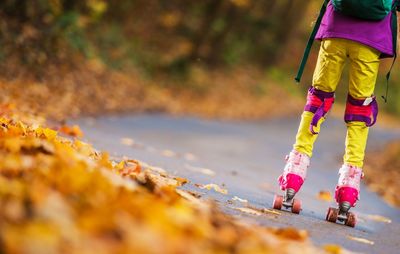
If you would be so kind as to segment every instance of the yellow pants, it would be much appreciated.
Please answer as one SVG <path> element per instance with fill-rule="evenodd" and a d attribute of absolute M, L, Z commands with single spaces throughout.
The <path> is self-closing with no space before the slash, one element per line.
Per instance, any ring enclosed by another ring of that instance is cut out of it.
<path fill-rule="evenodd" d="M 360 99 L 364 99 L 372 96 L 374 91 L 379 65 L 380 52 L 368 46 L 350 40 L 336 39 L 326 39 L 322 41 L 316 67 L 313 78 L 313 87 L 326 92 L 334 92 L 340 80 L 344 65 L 347 58 L 349 58 L 350 71 L 349 72 L 349 93 L 353 98 Z M 344 163 L 362 168 L 363 164 L 369 129 L 364 122 L 358 122 L 357 121 L 347 123 L 346 148 L 345 147 Z M 296 142 L 294 145 L 294 149 L 311 157 L 314 143 L 319 135 L 314 135 L 308 130 L 314 113 L 306 111 L 302 115 L 302 117 L 296 138 Z M 320 126 L 324 120 L 322 117 L 315 131 L 319 132 Z"/>

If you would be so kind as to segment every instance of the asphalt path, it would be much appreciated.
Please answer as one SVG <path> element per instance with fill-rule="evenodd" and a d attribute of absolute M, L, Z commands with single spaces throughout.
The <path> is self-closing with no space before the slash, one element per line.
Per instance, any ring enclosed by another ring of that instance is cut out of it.
<path fill-rule="evenodd" d="M 349 250 L 364 253 L 400 253 L 400 210 L 389 206 L 376 194 L 370 191 L 363 185 L 361 191 L 361 199 L 356 207 L 351 210 L 358 215 L 358 223 L 354 229 L 342 225 L 325 222 L 326 209 L 337 204 L 318 198 L 318 193 L 323 190 L 333 193 L 337 180 L 337 172 L 341 165 L 341 158 L 344 149 L 345 125 L 340 119 L 329 119 L 325 122 L 315 148 L 315 151 L 306 181 L 297 197 L 302 200 L 303 208 L 299 216 L 288 212 L 275 213 L 270 211 L 274 194 L 280 192 L 276 180 L 285 165 L 284 157 L 291 149 L 299 119 L 290 118 L 248 122 L 232 121 L 213 121 L 187 117 L 182 118 L 160 115 L 127 115 L 80 119 L 75 121 L 84 130 L 86 140 L 100 150 L 109 151 L 116 159 L 125 156 L 143 161 L 153 166 L 164 168 L 171 174 L 190 179 L 190 184 L 185 187 L 201 194 L 203 199 L 214 199 L 226 212 L 246 220 L 251 220 L 261 225 L 276 227 L 294 227 L 307 230 L 312 241 L 317 245 L 338 244 Z M 384 129 L 379 125 L 371 129 L 368 147 L 369 151 L 382 149 L 385 143 L 393 139 L 400 138 L 400 131 Z M 211 183 L 215 184 L 229 191 L 227 195 L 215 191 L 198 188 L 198 184 L 205 185 Z M 249 210 L 238 211 L 237 207 L 250 207 L 262 214 Z"/>

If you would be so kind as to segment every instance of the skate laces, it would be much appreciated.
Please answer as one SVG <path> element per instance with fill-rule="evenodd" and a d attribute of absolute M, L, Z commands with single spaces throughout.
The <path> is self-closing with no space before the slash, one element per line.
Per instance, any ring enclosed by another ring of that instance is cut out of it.
<path fill-rule="evenodd" d="M 344 165 L 340 168 L 339 173 L 339 175 L 338 188 L 343 187 L 351 187 L 357 189 L 359 192 L 360 188 L 360 182 L 364 175 L 361 168 L 355 166 L 349 165 Z"/>

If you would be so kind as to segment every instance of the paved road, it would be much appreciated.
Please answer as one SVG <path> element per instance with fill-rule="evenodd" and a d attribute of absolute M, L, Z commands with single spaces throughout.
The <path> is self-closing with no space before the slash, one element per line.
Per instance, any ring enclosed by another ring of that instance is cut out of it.
<path fill-rule="evenodd" d="M 309 231 L 312 241 L 318 245 L 323 245 L 329 243 L 341 245 L 350 250 L 365 253 L 399 253 L 400 245 L 399 239 L 400 231 L 400 210 L 390 207 L 379 197 L 362 186 L 361 199 L 357 208 L 353 209 L 361 218 L 355 229 L 326 222 L 324 220 L 327 207 L 334 204 L 316 198 L 320 190 L 333 190 L 337 180 L 337 173 L 344 147 L 345 127 L 342 121 L 328 118 L 316 146 L 316 150 L 306 183 L 298 196 L 303 201 L 303 210 L 299 216 L 286 212 L 277 215 L 266 213 L 259 216 L 242 213 L 231 208 L 235 206 L 242 206 L 240 202 L 227 202 L 235 196 L 247 200 L 251 206 L 258 208 L 270 208 L 274 193 L 279 191 L 276 180 L 284 165 L 284 156 L 291 148 L 298 122 L 297 118 L 254 122 L 232 122 L 210 121 L 188 118 L 177 118 L 159 115 L 144 115 L 142 116 L 118 116 L 93 119 L 81 119 L 77 121 L 84 131 L 87 140 L 99 149 L 109 151 L 115 156 L 128 156 L 165 169 L 169 172 L 187 178 L 193 183 L 205 184 L 215 183 L 228 189 L 228 195 L 223 195 L 213 191 L 203 191 L 191 185 L 187 187 L 204 193 L 203 198 L 215 198 L 227 212 L 248 219 L 252 219 L 263 225 L 281 227 L 292 226 Z M 400 132 L 385 130 L 378 126 L 371 129 L 369 149 L 379 149 L 389 140 L 400 137 Z M 121 143 L 121 138 L 132 138 L 136 144 L 128 146 Z M 379 215 L 391 220 L 391 223 L 372 219 L 371 215 Z M 349 239 L 349 236 L 361 238 L 374 242 L 374 245 Z M 216 175 L 205 174 L 202 168 L 211 169 Z"/>

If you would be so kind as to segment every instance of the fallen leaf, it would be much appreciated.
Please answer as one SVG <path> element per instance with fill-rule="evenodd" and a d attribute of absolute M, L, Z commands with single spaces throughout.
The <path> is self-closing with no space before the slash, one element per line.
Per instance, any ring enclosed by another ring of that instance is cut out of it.
<path fill-rule="evenodd" d="M 260 210 L 264 213 L 268 213 L 276 215 L 281 215 L 282 213 L 277 211 L 277 210 L 272 209 L 268 209 L 264 208 Z"/>
<path fill-rule="evenodd" d="M 187 200 L 199 206 L 199 207 L 203 207 L 208 203 L 203 202 L 197 197 L 191 193 L 188 192 L 183 190 L 177 189 L 176 192 L 181 196 Z"/>
<path fill-rule="evenodd" d="M 69 126 L 65 125 L 64 125 L 60 127 L 59 130 L 62 133 L 73 137 L 77 137 L 80 138 L 84 136 L 83 132 L 78 125 Z"/>
<path fill-rule="evenodd" d="M 275 235 L 277 235 L 283 238 L 290 239 L 290 240 L 303 241 L 307 239 L 308 237 L 308 232 L 304 230 L 300 230 L 292 227 L 287 227 L 289 228 L 283 228 L 275 229 L 274 231 Z"/>
<path fill-rule="evenodd" d="M 176 153 L 170 150 L 163 150 L 161 154 L 166 157 L 175 157 L 176 155 Z"/>
<path fill-rule="evenodd" d="M 134 161 L 130 160 L 132 161 L 127 161 L 125 162 L 123 167 L 121 171 L 121 175 L 123 176 L 127 176 L 133 173 L 137 174 L 141 172 L 141 168 L 140 164 L 136 161 Z"/>
<path fill-rule="evenodd" d="M 40 127 L 38 128 L 37 128 L 36 132 L 40 138 L 41 137 L 46 138 L 50 140 L 54 140 L 55 139 L 57 135 L 57 131 L 47 128 L 44 128 Z"/>
<path fill-rule="evenodd" d="M 239 198 L 240 197 L 235 196 L 231 199 L 234 201 L 238 201 L 244 203 L 248 203 L 248 200 Z"/>
<path fill-rule="evenodd" d="M 342 252 L 342 247 L 338 245 L 330 244 L 323 246 L 324 249 L 327 253 L 332 254 L 341 254 Z"/>
<path fill-rule="evenodd" d="M 390 223 L 392 222 L 392 220 L 383 216 L 379 215 L 366 215 L 365 217 L 370 220 L 377 221 L 377 222 Z"/>
<path fill-rule="evenodd" d="M 251 208 L 239 207 L 238 207 L 234 209 L 248 214 L 259 216 L 263 214 L 262 213 L 258 211 Z"/>
<path fill-rule="evenodd" d="M 179 184 L 181 186 L 189 182 L 186 178 L 178 177 L 174 177 L 174 178 Z"/>
<path fill-rule="evenodd" d="M 281 215 L 281 212 L 279 212 L 273 209 L 261 208 L 254 207 L 249 205 L 247 205 L 247 207 L 260 212 L 265 214 L 267 213 L 277 215 Z"/>
<path fill-rule="evenodd" d="M 90 144 L 83 142 L 79 140 L 75 140 L 74 143 L 75 148 L 84 155 L 87 156 L 93 155 L 94 154 L 94 150 L 92 146 Z"/>
<path fill-rule="evenodd" d="M 321 190 L 318 194 L 317 198 L 320 200 L 328 202 L 331 202 L 332 200 L 332 196 L 330 192 L 329 191 Z"/>
<path fill-rule="evenodd" d="M 168 172 L 164 169 L 159 167 L 155 167 L 151 166 L 148 168 L 153 171 L 158 172 L 160 174 L 165 174 Z"/>
<path fill-rule="evenodd" d="M 372 245 L 374 245 L 374 242 L 367 239 L 350 236 L 347 236 L 348 239 L 362 243 Z"/>
<path fill-rule="evenodd" d="M 120 143 L 126 146 L 131 146 L 135 144 L 134 140 L 130 138 L 121 138 L 120 141 Z"/>
<path fill-rule="evenodd" d="M 212 170 L 207 168 L 197 167 L 195 167 L 187 164 L 186 163 L 185 168 L 191 171 L 204 174 L 205 175 L 214 176 L 217 174 Z"/>
<path fill-rule="evenodd" d="M 224 189 L 220 187 L 216 184 L 208 184 L 206 185 L 198 185 L 199 188 L 204 189 L 210 190 L 212 189 L 216 191 L 217 192 L 221 193 L 225 195 L 228 194 L 228 190 Z"/>

